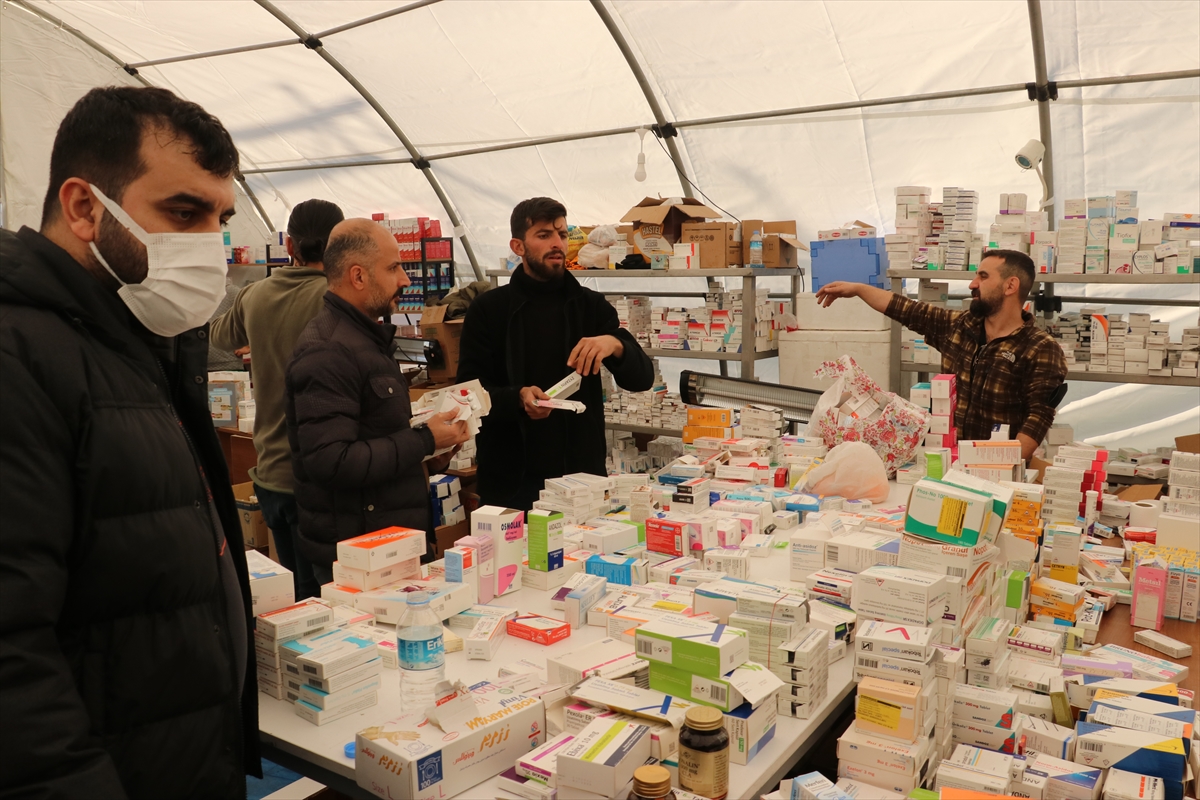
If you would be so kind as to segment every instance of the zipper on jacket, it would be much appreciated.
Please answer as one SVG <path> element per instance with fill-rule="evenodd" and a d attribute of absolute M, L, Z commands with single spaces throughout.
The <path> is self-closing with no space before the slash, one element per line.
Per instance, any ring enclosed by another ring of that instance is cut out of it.
<path fill-rule="evenodd" d="M 238 685 L 237 647 L 232 637 L 229 622 L 230 610 L 227 603 L 221 560 L 224 548 L 228 547 L 228 540 L 224 533 L 216 529 L 215 522 L 219 521 L 214 508 L 214 496 L 196 446 L 173 405 L 170 382 L 158 356 L 152 354 L 160 375 L 164 381 L 164 388 L 167 394 L 167 404 L 184 438 L 199 474 L 206 496 L 209 508 L 205 516 L 213 532 L 218 574 L 220 603 L 224 618 L 223 622 L 226 629 L 226 639 L 230 648 L 232 677 L 231 683 L 235 690 L 236 707 L 238 711 L 233 731 L 238 751 L 244 754 L 245 746 L 242 728 L 242 697 L 246 687 Z M 233 767 L 237 770 L 244 770 L 244 764 L 234 763 Z M 249 665 L 245 680 L 250 680 Z M 252 649 L 253 643 L 248 641 L 247 646 Z"/>

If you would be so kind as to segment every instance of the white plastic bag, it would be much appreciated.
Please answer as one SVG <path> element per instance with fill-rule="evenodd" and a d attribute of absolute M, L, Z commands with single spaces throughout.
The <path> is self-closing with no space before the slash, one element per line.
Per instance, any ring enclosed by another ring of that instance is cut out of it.
<path fill-rule="evenodd" d="M 615 225 L 600 225 L 593 229 L 588 235 L 588 243 L 605 248 L 618 243 L 619 237 Z"/>
<path fill-rule="evenodd" d="M 584 267 L 590 269 L 607 269 L 609 261 L 609 252 L 608 247 L 602 247 L 589 242 L 581 247 L 577 254 L 576 259 L 579 264 Z"/>
<path fill-rule="evenodd" d="M 877 504 L 888 500 L 889 492 L 887 473 L 882 460 L 870 445 L 857 441 L 850 441 L 838 445 L 828 452 L 822 464 L 814 468 L 807 474 L 804 491 L 824 495 L 836 495 L 848 499 L 865 499 Z"/>

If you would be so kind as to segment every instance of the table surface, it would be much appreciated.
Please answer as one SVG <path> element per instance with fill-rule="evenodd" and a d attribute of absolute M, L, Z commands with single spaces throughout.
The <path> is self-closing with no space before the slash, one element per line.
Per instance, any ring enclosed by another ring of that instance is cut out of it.
<path fill-rule="evenodd" d="M 260 731 L 263 742 L 351 781 L 354 777 L 354 760 L 344 757 L 344 748 L 361 729 L 401 715 L 398 671 L 384 668 L 378 705 L 319 727 L 297 718 L 291 703 L 259 694 Z M 746 766 L 730 765 L 730 797 L 749 798 L 774 789 L 777 783 L 819 735 L 823 735 L 827 717 L 853 692 L 852 660 L 848 655 L 830 666 L 828 694 L 824 702 L 807 721 L 780 716 L 773 740 Z M 491 661 L 467 660 L 462 651 L 446 655 L 446 679 L 473 683 L 497 677 L 499 666 L 526 659 L 544 663 L 547 653 L 569 652 L 604 638 L 604 628 L 586 625 L 562 642 L 546 647 L 508 636 Z M 491 604 L 561 618 L 563 613 L 550 608 L 550 593 L 532 589 L 523 589 L 493 600 Z M 752 578 L 789 581 L 789 556 L 786 548 L 776 548 L 765 558 L 752 560 Z M 457 796 L 464 799 L 508 797 L 494 777 Z M 888 504 L 905 503 L 911 487 L 892 484 Z"/>
<path fill-rule="evenodd" d="M 259 694 L 260 734 L 266 744 L 353 782 L 354 762 L 344 756 L 344 747 L 365 727 L 401 715 L 398 671 L 383 669 L 379 705 L 319 727 L 295 717 L 292 704 Z M 827 717 L 853 692 L 852 661 L 848 656 L 830 666 L 828 697 L 808 721 L 779 716 L 775 737 L 747 766 L 730 765 L 730 797 L 755 797 L 772 789 L 815 740 L 827 733 Z M 562 642 L 546 647 L 512 637 L 506 638 L 492 661 L 467 660 L 463 651 L 446 655 L 446 678 L 472 683 L 497 677 L 500 666 L 525 659 L 543 662 L 548 653 L 568 652 L 604 638 L 603 628 L 585 625 Z M 1136 630 L 1129 625 L 1130 606 L 1119 604 L 1103 616 L 1098 642 L 1118 644 L 1161 658 L 1169 658 L 1132 640 Z M 1167 619 L 1162 633 L 1195 645 L 1197 652 L 1187 659 L 1170 659 L 1189 666 L 1188 676 L 1180 685 L 1200 693 L 1200 624 Z M 551 609 L 548 591 L 524 589 L 494 600 L 491 604 L 561 618 L 562 613 Z M 773 549 L 768 557 L 752 561 L 752 578 L 769 580 L 789 580 L 789 561 L 787 549 Z M 457 796 L 465 800 L 507 798 L 494 777 Z M 911 487 L 892 483 L 887 506 L 905 503 Z"/>

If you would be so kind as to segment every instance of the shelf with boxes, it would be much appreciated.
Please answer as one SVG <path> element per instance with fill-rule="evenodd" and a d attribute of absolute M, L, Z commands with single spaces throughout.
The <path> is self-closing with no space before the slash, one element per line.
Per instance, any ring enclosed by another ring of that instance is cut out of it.
<path fill-rule="evenodd" d="M 401 261 L 411 284 L 404 288 L 398 301 L 398 313 L 405 314 L 419 313 L 431 299 L 440 299 L 453 289 L 455 281 L 452 238 L 441 236 L 441 221 L 424 217 L 392 219 L 385 213 L 373 213 L 372 219 L 386 228 L 394 237 L 399 247 Z"/>
<path fill-rule="evenodd" d="M 918 299 L 926 301 L 948 300 L 945 281 L 970 281 L 982 255 L 988 248 L 1017 250 L 1031 255 L 1037 272 L 1032 299 L 1043 315 L 1045 327 L 1062 342 L 1068 361 L 1068 380 L 1197 386 L 1192 357 L 1181 352 L 1195 349 L 1186 330 L 1183 342 L 1166 343 L 1164 330 L 1146 331 L 1154 341 L 1146 369 L 1141 368 L 1142 350 L 1134 343 L 1134 365 L 1109 371 L 1105 352 L 1095 363 L 1090 363 L 1090 336 L 1076 333 L 1080 319 L 1088 328 L 1093 312 L 1120 330 L 1119 336 L 1141 336 L 1130 314 L 1130 322 L 1101 308 L 1056 315 L 1064 303 L 1197 307 L 1198 300 L 1187 295 L 1165 298 L 1059 296 L 1056 284 L 1163 285 L 1200 285 L 1200 248 L 1193 246 L 1200 237 L 1200 214 L 1164 213 L 1161 220 L 1140 219 L 1136 191 L 1119 191 L 1112 195 L 1064 201 L 1064 217 L 1053 231 L 1048 213 L 1028 210 L 1024 194 L 1000 194 L 999 212 L 986 233 L 976 235 L 971 192 L 964 207 L 963 190 L 946 187 L 942 204 L 931 202 L 932 191 L 927 187 L 898 187 L 897 194 L 897 232 L 884 237 L 891 291 L 903 292 L 903 279 L 919 280 Z M 919 339 L 914 340 L 893 323 L 891 371 L 895 381 L 902 372 L 930 373 L 939 368 L 940 357 Z M 958 214 L 950 221 L 945 210 L 953 199 Z M 1076 368 L 1076 355 L 1081 356 L 1080 368 Z"/>
<path fill-rule="evenodd" d="M 790 279 L 790 296 L 794 297 L 800 287 L 803 270 L 776 268 L 675 269 L 626 270 L 622 269 L 578 271 L 574 273 L 578 279 L 629 279 L 633 280 L 673 278 L 741 278 L 740 290 L 723 290 L 710 284 L 709 291 L 703 294 L 706 310 L 729 311 L 730 325 L 735 315 L 740 315 L 743 329 L 755 332 L 756 340 L 766 339 L 765 346 L 749 348 L 739 343 L 737 351 L 697 349 L 692 346 L 698 342 L 729 347 L 734 332 L 739 339 L 742 333 L 727 326 L 722 345 L 708 323 L 677 319 L 666 321 L 674 326 L 698 324 L 704 326 L 706 335 L 699 340 L 686 334 L 673 334 L 681 348 L 651 347 L 653 334 L 660 343 L 665 337 L 646 331 L 635 333 L 647 354 L 653 357 L 709 360 L 721 362 L 724 375 L 726 362 L 740 363 L 742 377 L 753 378 L 755 361 L 778 356 L 777 347 L 771 346 L 775 313 L 769 309 L 773 302 L 765 289 L 759 289 L 757 283 L 760 278 L 785 277 Z M 637 298 L 677 297 L 681 295 L 665 288 L 638 292 Z M 511 274 L 505 270 L 489 270 L 486 274 L 494 285 Z M 629 316 L 632 309 L 627 309 L 621 326 L 629 328 Z M 723 305 L 727 299 L 734 309 L 712 308 L 713 304 Z M 666 313 L 680 315 L 689 310 L 671 308 Z M 756 298 L 753 303 L 743 303 L 746 296 Z M 641 322 L 645 325 L 653 325 L 647 316 Z M 765 325 L 766 336 L 757 335 Z M 682 296 L 701 296 L 696 293 L 688 292 Z M 778 304 L 781 310 L 786 306 L 784 301 Z"/>

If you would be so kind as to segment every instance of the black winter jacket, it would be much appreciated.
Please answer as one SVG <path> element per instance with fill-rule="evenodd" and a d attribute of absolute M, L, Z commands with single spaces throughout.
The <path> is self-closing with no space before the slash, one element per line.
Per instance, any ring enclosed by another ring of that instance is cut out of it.
<path fill-rule="evenodd" d="M 477 437 L 478 483 L 481 503 L 508 506 L 522 503 L 522 483 L 527 477 L 525 450 L 529 419 L 522 406 L 519 391 L 529 384 L 525 372 L 527 349 L 539 344 L 526 341 L 522 310 L 529 296 L 521 288 L 521 280 L 532 280 L 521 274 L 505 285 L 480 295 L 468 310 L 461 337 L 458 382 L 478 379 L 491 396 L 492 408 Z M 603 365 L 611 371 L 618 385 L 629 391 L 647 391 L 653 386 L 654 365 L 629 332 L 620 327 L 616 311 L 601 294 L 581 285 L 569 270 L 563 276 L 566 353 L 570 352 L 580 339 L 608 334 L 618 337 L 624 346 L 623 356 L 606 358 Z M 551 412 L 564 415 L 573 471 L 605 475 L 606 450 L 602 383 L 599 374 L 583 377 L 580 388 L 569 399 L 585 402 L 588 410 L 578 415 L 563 411 Z M 563 376 L 571 371 L 563 364 Z"/>
<path fill-rule="evenodd" d="M 407 383 L 393 357 L 395 325 L 377 323 L 331 291 L 324 295 L 324 307 L 302 332 L 287 371 L 287 424 L 296 484 L 301 551 L 314 563 L 329 566 L 336 558 L 336 542 L 393 525 L 430 532 L 431 514 L 429 488 L 422 460 L 435 450 L 431 431 L 410 428 L 411 410 Z"/>
<path fill-rule="evenodd" d="M 18 233 L 0 231 L 0 675 L 0 794 L 50 798 L 245 798 L 245 772 L 259 775 L 256 686 L 248 582 L 240 526 L 224 460 L 211 421 L 207 395 L 207 329 L 202 327 L 169 340 L 151 334 L 67 252 L 25 227 Z M 220 572 L 221 547 L 230 549 L 242 603 L 230 611 Z M 236 691 L 238 650 L 245 658 L 242 692 Z M 235 642 L 230 631 L 239 629 L 246 640 Z"/>

